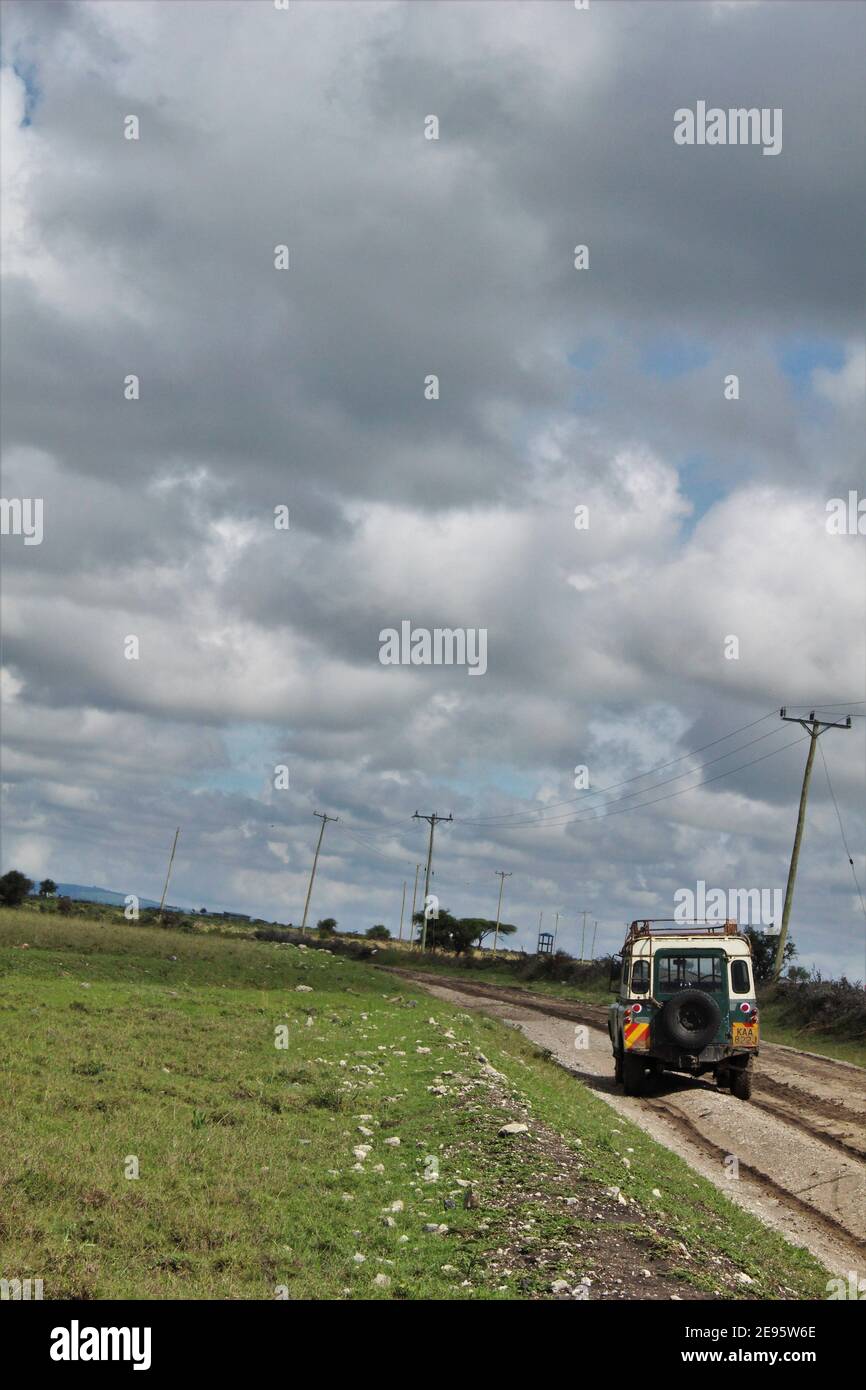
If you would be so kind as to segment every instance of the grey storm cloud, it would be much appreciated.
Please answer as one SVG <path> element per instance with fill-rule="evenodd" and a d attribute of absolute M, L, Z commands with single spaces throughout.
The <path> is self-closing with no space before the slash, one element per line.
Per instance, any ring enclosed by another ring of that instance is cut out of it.
<path fill-rule="evenodd" d="M 825 532 L 825 501 L 858 485 L 864 432 L 862 6 L 837 3 L 545 3 L 258 3 L 45 3 L 4 5 L 4 495 L 43 497 L 46 537 L 38 548 L 3 537 L 5 865 L 155 894 L 174 824 L 184 826 L 175 877 L 179 899 L 291 918 L 303 901 L 316 808 L 341 814 L 328 833 L 316 894 L 344 926 L 388 920 L 424 846 L 413 810 L 453 810 L 459 822 L 442 833 L 435 877 L 453 910 L 491 912 L 495 868 L 513 866 L 511 913 L 529 946 L 540 908 L 564 913 L 563 942 L 574 947 L 577 909 L 592 908 L 610 948 L 627 916 L 669 913 L 674 890 L 702 878 L 737 887 L 784 882 L 803 748 L 733 769 L 785 744 L 785 730 L 711 768 L 731 775 L 639 811 L 626 798 L 598 820 L 576 804 L 575 819 L 525 828 L 526 810 L 573 798 L 573 767 L 589 764 L 594 788 L 615 784 L 752 723 L 783 703 L 864 699 L 862 541 Z M 793 936 L 822 968 L 862 975 L 857 906 L 825 780 L 815 778 Z M 754 148 L 683 148 L 673 143 L 674 110 L 697 102 L 784 110 L 783 152 L 770 160 Z M 488 630 L 489 672 L 480 680 L 457 668 L 383 668 L 378 633 L 402 622 Z M 853 820 L 863 762 L 863 722 L 824 743 L 843 816 Z M 648 788 L 756 736 L 748 732 L 635 785 Z M 291 790 L 274 791 L 273 767 L 291 766 Z M 123 400 L 127 374 L 140 376 L 141 400 Z M 590 246 L 590 270 L 574 270 L 574 246 Z M 722 380 L 739 375 L 740 401 L 724 400 Z M 123 660 L 126 635 L 140 637 L 140 661 Z M 574 530 L 575 505 L 590 507 L 590 530 Z M 126 115 L 139 116 L 141 139 L 122 138 Z M 273 529 L 276 505 L 290 507 L 290 530 Z M 290 247 L 290 270 L 274 270 L 276 245 Z M 785 352 L 805 355 L 799 377 L 784 368 Z M 440 400 L 423 397 L 428 374 L 440 376 Z M 722 656 L 729 633 L 740 637 L 739 661 Z M 439 140 L 423 139 L 428 115 L 439 117 Z M 701 772 L 657 790 L 682 793 Z"/>

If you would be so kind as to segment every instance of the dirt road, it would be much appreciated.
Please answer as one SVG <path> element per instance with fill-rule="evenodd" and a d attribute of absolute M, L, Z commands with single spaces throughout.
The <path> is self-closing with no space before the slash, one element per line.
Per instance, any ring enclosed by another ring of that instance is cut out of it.
<path fill-rule="evenodd" d="M 729 1197 L 784 1234 L 787 1239 L 812 1251 L 831 1271 L 843 1274 L 866 1270 L 866 1070 L 768 1043 L 761 1046 L 751 1103 L 739 1101 L 710 1082 L 667 1074 L 641 1098 L 627 1098 L 614 1082 L 605 1006 L 545 997 L 525 990 L 443 979 L 424 972 L 395 969 L 391 971 L 424 986 L 432 994 L 464 1008 L 475 1008 L 519 1027 L 530 1041 L 547 1051 L 607 1103 L 679 1155 Z M 586 1026 L 581 1039 L 576 1036 L 576 1025 Z"/>

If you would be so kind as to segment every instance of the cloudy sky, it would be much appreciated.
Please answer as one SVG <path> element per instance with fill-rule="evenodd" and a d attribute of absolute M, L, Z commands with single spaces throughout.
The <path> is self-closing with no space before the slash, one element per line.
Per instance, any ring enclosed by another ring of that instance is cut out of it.
<path fill-rule="evenodd" d="M 584 909 L 603 950 L 619 945 L 627 918 L 671 915 L 678 888 L 784 888 L 806 746 L 777 710 L 860 716 L 820 741 L 861 883 L 866 881 L 860 802 L 864 771 L 864 538 L 827 532 L 827 502 L 864 486 L 863 4 L 666 2 L 386 0 L 244 0 L 32 0 L 2 6 L 4 496 L 44 499 L 43 543 L 4 536 L 4 868 L 159 897 L 174 826 L 182 826 L 170 900 L 299 922 L 321 810 L 341 818 L 327 828 L 311 912 L 352 928 L 398 923 L 403 880 L 411 889 L 428 828 L 412 812 L 454 814 L 437 833 L 434 889 L 458 915 L 494 915 L 499 869 L 508 871 L 504 914 L 528 947 L 560 912 L 559 943 L 578 949 Z M 803 963 L 863 978 L 864 923 L 821 757 L 816 760 L 792 929 Z M 381 665 L 379 632 L 407 619 L 416 627 L 486 629 L 487 668 Z M 673 112 L 697 105 L 782 109 L 784 147 L 677 145 Z M 289 270 L 274 268 L 278 245 L 289 247 Z"/>

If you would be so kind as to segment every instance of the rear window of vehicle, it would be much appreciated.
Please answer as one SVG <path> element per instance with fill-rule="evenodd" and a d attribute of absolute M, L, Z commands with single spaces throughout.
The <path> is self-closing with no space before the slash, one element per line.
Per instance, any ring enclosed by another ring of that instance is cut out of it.
<path fill-rule="evenodd" d="M 712 992 L 722 991 L 722 959 L 716 956 L 682 955 L 660 956 L 657 963 L 659 992 L 668 993 L 690 988 L 697 988 Z"/>
<path fill-rule="evenodd" d="M 731 979 L 732 991 L 737 994 L 747 994 L 751 992 L 751 983 L 747 961 L 739 959 L 734 959 L 731 965 Z"/>
<path fill-rule="evenodd" d="M 632 967 L 631 985 L 632 993 L 639 994 L 644 994 L 648 992 L 649 988 L 649 963 L 645 960 L 637 960 Z"/>

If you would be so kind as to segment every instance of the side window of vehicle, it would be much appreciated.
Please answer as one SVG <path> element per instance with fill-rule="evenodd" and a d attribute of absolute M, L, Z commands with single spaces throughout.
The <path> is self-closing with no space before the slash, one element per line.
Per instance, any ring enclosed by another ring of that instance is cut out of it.
<path fill-rule="evenodd" d="M 647 994 L 649 987 L 649 963 L 644 959 L 634 962 L 632 969 L 631 988 L 633 994 Z"/>
<path fill-rule="evenodd" d="M 734 959 L 731 965 L 731 976 L 732 992 L 736 994 L 747 994 L 751 992 L 751 983 L 749 970 L 747 962 L 741 959 Z"/>

